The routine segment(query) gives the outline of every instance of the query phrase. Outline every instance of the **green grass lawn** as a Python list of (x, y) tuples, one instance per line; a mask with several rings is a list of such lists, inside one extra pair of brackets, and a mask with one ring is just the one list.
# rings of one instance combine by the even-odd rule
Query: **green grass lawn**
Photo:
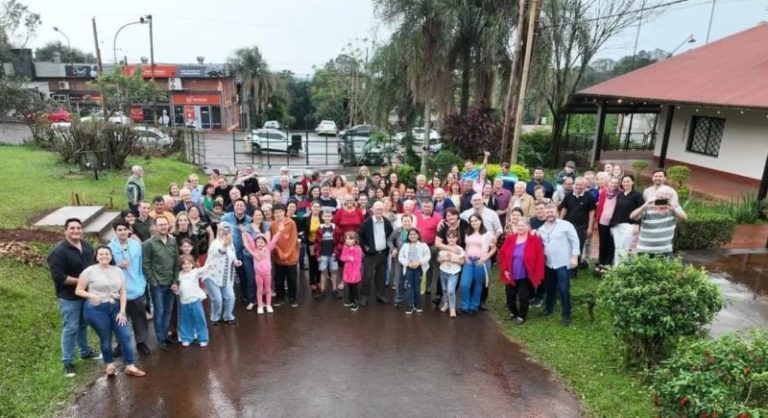
[[(560, 323), (560, 304), (556, 306), (554, 314), (546, 318), (539, 317), (541, 308), (531, 308), (527, 322), (521, 326), (514, 325), (508, 318), (505, 294), (494, 269), (490, 299), (490, 307), (507, 335), (514, 341), (520, 343), (531, 357), (550, 366), (580, 398), (588, 414), (597, 417), (647, 417), (656, 415), (649, 394), (638, 376), (624, 369), (622, 347), (611, 332), (606, 313), (597, 306), (595, 322), (590, 321), (586, 305), (572, 305), (572, 326), (565, 328)], [(600, 281), (587, 272), (581, 272), (578, 279), (572, 281), (571, 293), (590, 292), (597, 288)]]
[[(72, 395), (82, 389), (102, 372), (101, 361), (76, 362), (78, 376), (74, 379), (64, 378), (60, 346), (60, 318), (51, 278), (46, 266), (29, 267), (8, 258), (0, 258), (0, 384), (0, 417), (33, 416), (49, 416), (61, 411), (67, 404)], [(123, 209), (126, 205), (123, 189), (129, 171), (101, 173), (97, 182), (91, 174), (81, 174), (77, 168), (58, 163), (55, 154), (24, 146), (0, 146), (0, 181), (4, 185), (0, 190), (0, 229), (26, 227), (29, 218), (58, 207), (71, 204), (71, 194), (78, 193), (84, 203), (108, 205), (111, 198), (116, 208)], [(181, 182), (192, 172), (201, 173), (195, 166), (169, 159), (154, 159), (132, 158), (128, 164), (141, 164), (145, 169), (148, 195), (165, 194), (171, 181)], [(51, 245), (35, 244), (46, 255)], [(89, 330), (92, 346), (98, 348), (95, 335)]]
[[(79, 168), (59, 163), (54, 153), (41, 151), (25, 146), (0, 146), (0, 182), (3, 186), (0, 190), (0, 228), (19, 228), (27, 226), (30, 217), (41, 215), (46, 211), (73, 203), (73, 194), (79, 194), (82, 203), (108, 206), (112, 202), (116, 208), (121, 209), (126, 207), (124, 188), (130, 169), (128, 168), (120, 172), (105, 172), (99, 174), (99, 181), (95, 180), (93, 174), (80, 172)], [(167, 194), (169, 184), (176, 181), (181, 186), (188, 175), (193, 172), (201, 173), (199, 169), (191, 165), (171, 159), (154, 158), (150, 160), (133, 157), (128, 160), (127, 168), (136, 163), (145, 168), (145, 180), (149, 199), (156, 194)]]

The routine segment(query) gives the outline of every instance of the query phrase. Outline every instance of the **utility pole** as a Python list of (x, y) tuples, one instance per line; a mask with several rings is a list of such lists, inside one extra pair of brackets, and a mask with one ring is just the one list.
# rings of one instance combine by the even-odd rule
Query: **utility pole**
[(515, 32), (514, 45), (514, 49), (510, 71), (506, 101), (506, 105), (502, 136), (501, 152), (502, 158), (508, 150), (509, 140), (509, 130), (512, 119), (512, 114), (514, 110), (514, 105), (516, 97), (515, 94), (519, 87), (519, 79), (517, 69), (519, 62), (519, 57), (522, 52), (522, 26), (524, 25), (526, 0), (519, 0), (519, 8), (517, 28)]
[[(98, 75), (100, 78), (103, 74), (103, 67), (100, 49), (98, 40), (98, 36), (95, 17), (92, 17), (92, 23), (93, 33), (95, 45), (95, 49), (97, 61), (98, 71)], [(102, 114), (105, 120), (107, 120), (108, 116), (107, 112), (106, 99), (104, 92), (103, 86), (100, 82), (100, 87), (102, 110)]]
[[(149, 22), (150, 48), (150, 57), (151, 79), (151, 83), (155, 86), (155, 65), (154, 56), (153, 33), (153, 15), (147, 15), (146, 18)], [(152, 102), (153, 122), (156, 126), (157, 122), (156, 104), (154, 96), (153, 97)]]
[(716, 0), (712, 0), (712, 5), (709, 20), (706, 39), (705, 44), (709, 43), (712, 25), (714, 14), (716, 4)]
[(510, 161), (511, 164), (517, 164), (518, 151), (522, 126), (522, 121), (525, 101), (528, 84), (529, 69), (533, 48), (533, 39), (536, 26), (537, 11), (539, 0), (532, 0), (529, 17), (524, 61), (516, 112), (515, 124)]

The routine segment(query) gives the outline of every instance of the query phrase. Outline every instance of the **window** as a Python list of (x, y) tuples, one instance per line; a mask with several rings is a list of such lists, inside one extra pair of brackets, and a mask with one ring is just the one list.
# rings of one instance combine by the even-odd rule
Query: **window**
[(688, 143), (687, 147), (687, 151), (717, 157), (719, 154), (725, 123), (725, 119), (700, 116), (694, 116), (692, 120)]

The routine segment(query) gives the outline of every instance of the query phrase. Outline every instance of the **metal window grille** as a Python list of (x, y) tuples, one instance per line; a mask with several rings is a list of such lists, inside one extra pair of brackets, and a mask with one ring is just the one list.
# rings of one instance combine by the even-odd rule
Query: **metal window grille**
[(687, 147), (687, 151), (717, 157), (719, 153), (726, 119), (701, 116), (694, 116), (692, 119), (692, 126)]

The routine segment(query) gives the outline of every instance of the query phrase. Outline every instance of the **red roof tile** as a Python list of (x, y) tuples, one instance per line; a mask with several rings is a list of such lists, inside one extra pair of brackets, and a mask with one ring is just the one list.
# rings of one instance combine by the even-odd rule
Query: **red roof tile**
[(758, 108), (768, 108), (768, 23), (762, 23), (757, 26), (709, 44), (606, 81), (580, 91), (578, 95), (601, 96), (609, 96), (619, 98), (643, 99), (673, 103), (709, 104), (733, 107)]

